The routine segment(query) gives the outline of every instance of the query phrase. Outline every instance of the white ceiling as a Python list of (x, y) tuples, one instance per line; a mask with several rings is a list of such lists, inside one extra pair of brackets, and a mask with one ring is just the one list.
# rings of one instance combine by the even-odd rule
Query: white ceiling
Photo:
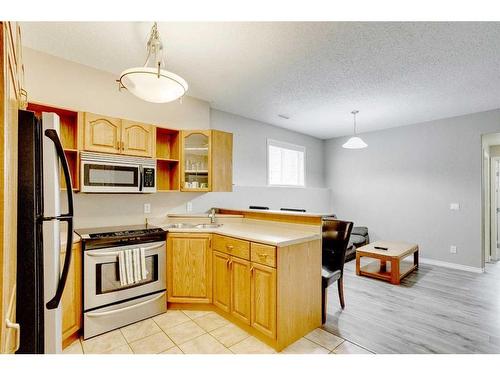
[[(352, 131), (352, 109), (359, 109), (358, 132), (398, 126), (492, 109), (500, 107), (500, 23), (471, 22), (467, 23), (314, 22), (194, 23), (167, 22), (158, 24), (167, 53), (167, 68), (185, 78), (190, 86), (188, 95), (206, 100), (215, 108), (322, 138), (346, 135)], [(24, 44), (28, 47), (116, 74), (127, 68), (144, 64), (145, 47), (151, 24), (143, 22), (104, 23), (92, 22), (22, 22)], [(278, 118), (279, 113), (289, 116), (289, 120)]]

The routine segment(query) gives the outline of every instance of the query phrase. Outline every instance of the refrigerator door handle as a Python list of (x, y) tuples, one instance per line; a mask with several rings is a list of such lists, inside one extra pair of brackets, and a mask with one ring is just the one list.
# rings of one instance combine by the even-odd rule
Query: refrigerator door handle
[(55, 309), (59, 306), (68, 276), (71, 260), (71, 254), (73, 239), (73, 197), (71, 177), (69, 171), (69, 169), (62, 145), (56, 131), (53, 129), (47, 129), (44, 134), (51, 140), (53, 141), (57, 154), (61, 162), (67, 189), (68, 209), (68, 213), (49, 219), (54, 219), (68, 222), (67, 236), (66, 251), (63, 269), (57, 287), (55, 295), (46, 305), (48, 310)]

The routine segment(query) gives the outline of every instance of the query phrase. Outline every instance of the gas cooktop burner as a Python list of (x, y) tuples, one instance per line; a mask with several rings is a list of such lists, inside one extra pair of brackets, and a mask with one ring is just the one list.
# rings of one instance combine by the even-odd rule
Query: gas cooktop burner
[(151, 229), (133, 230), (128, 230), (111, 232), (93, 233), (89, 233), (89, 237), (93, 239), (102, 238), (124, 237), (129, 236), (135, 236), (133, 237), (154, 233), (159, 233), (164, 231), (160, 228), (149, 228)]

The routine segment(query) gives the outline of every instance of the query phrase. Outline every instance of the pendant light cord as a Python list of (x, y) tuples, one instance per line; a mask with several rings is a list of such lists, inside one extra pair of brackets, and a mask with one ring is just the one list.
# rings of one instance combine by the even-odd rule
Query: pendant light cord
[(354, 136), (358, 135), (357, 134), (356, 129), (356, 116), (358, 112), (359, 114), (359, 111), (358, 110), (354, 110), (350, 113), (352, 113), (354, 117)]

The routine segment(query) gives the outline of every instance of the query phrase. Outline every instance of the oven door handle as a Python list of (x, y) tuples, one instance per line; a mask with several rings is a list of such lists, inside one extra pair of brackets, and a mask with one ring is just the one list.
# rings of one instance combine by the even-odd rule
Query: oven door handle
[(86, 313), (87, 318), (88, 317), (100, 317), (109, 315), (126, 311), (145, 305), (149, 303), (157, 300), (163, 297), (165, 293), (166, 292), (162, 292), (161, 294), (151, 299), (129, 306), (114, 310), (106, 311), (107, 312), (94, 313), (90, 312)]
[[(85, 254), (92, 257), (104, 257), (115, 256), (119, 256), (120, 251), (110, 252), (93, 252), (89, 251), (85, 253)], [(155, 249), (164, 246), (164, 245), (165, 244), (162, 243), (147, 247), (138, 247), (143, 249), (146, 251)]]

